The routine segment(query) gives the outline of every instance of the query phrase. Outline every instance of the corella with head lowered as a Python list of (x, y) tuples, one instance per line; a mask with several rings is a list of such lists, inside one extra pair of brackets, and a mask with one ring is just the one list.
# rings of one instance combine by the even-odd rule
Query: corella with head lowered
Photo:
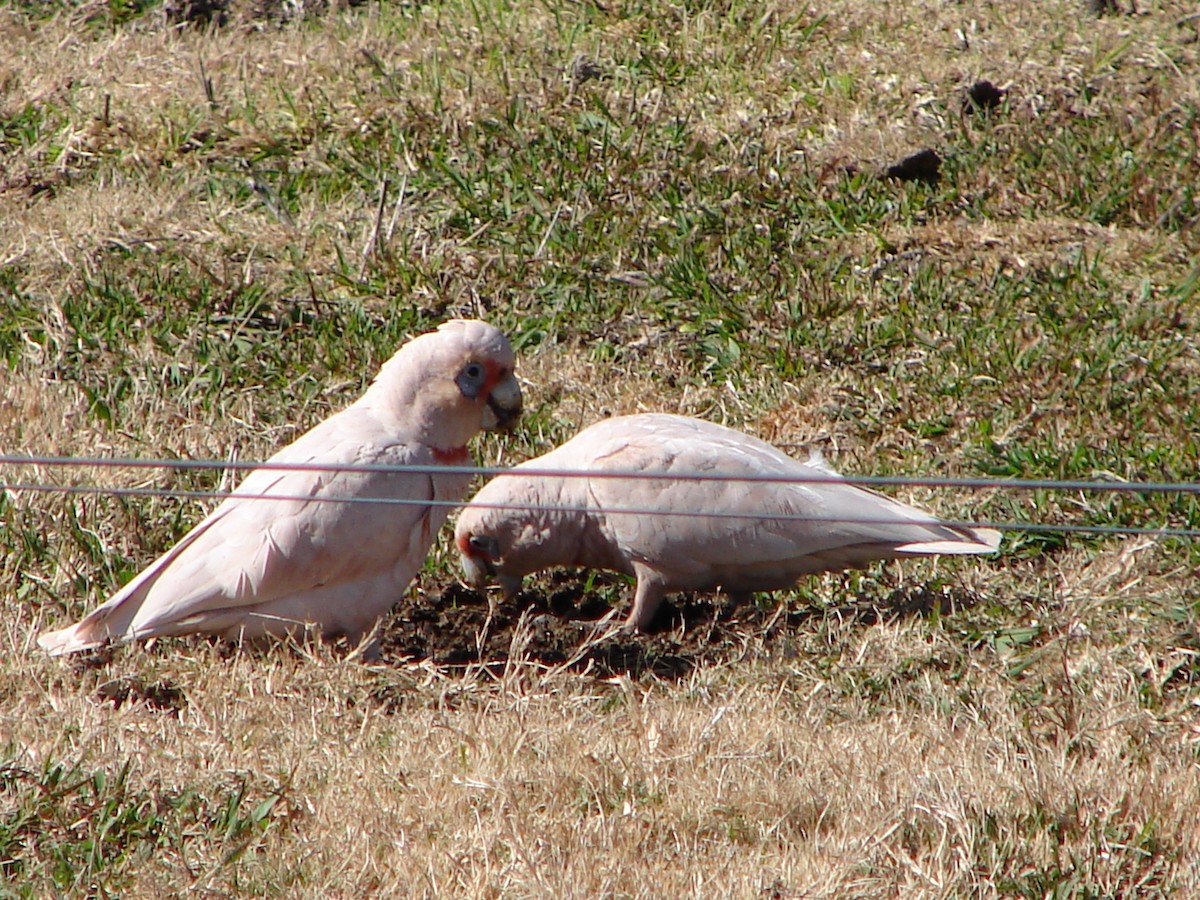
[(480, 429), (507, 426), (521, 413), (521, 399), (511, 346), (498, 329), (477, 320), (453, 320), (408, 342), (387, 362), (360, 400), (311, 429), (245, 478), (228, 499), (108, 601), (72, 627), (40, 635), (39, 644), (54, 654), (89, 649), (109, 639), (125, 640), (190, 633), (212, 633), (234, 638), (282, 635), (310, 626), (324, 635), (360, 639), (405, 591), (420, 566), (448, 512), (446, 504), (462, 500), (471, 476), (460, 471), (379, 471), (379, 467), (465, 466), (471, 462), (466, 444)]
[[(559, 448), (490, 481), (461, 513), (455, 531), (466, 580), (479, 588), (494, 576), (509, 594), (516, 592), (523, 576), (554, 566), (578, 566), (610, 570), (636, 576), (636, 593), (626, 628), (646, 629), (666, 592), (719, 590), (735, 595), (789, 588), (803, 575), (860, 566), (875, 560), (943, 554), (984, 554), (996, 551), (1001, 536), (994, 530), (950, 525), (921, 510), (847, 483), (818, 457), (801, 463), (761, 440), (716, 424), (676, 415), (646, 414), (607, 419), (589, 427)], [(590, 473), (576, 478), (566, 472)]]

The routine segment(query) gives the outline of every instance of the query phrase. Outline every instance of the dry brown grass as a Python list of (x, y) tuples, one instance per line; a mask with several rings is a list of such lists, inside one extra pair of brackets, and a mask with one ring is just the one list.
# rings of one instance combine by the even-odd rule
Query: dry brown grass
[[(740, 660), (695, 671), (681, 683), (596, 681), (517, 662), (493, 680), (419, 666), (370, 668), (333, 658), (326, 651), (224, 659), (202, 645), (124, 657), (101, 672), (81, 675), (29, 655), (23, 635), (8, 633), (8, 646), (25, 650), (14, 676), (39, 689), (7, 723), (21, 765), (36, 770), (44, 759), (132, 760), (130, 789), (154, 796), (182, 784), (208, 793), (248, 778), (250, 802), (279, 793), (266, 834), (251, 837), (237, 867), (219, 865), (229, 845), (210, 835), (159, 855), (140, 869), (136, 894), (180, 887), (255, 894), (284, 884), (292, 896), (398, 893), (475, 896), (762, 896), (1004, 896), (1031, 871), (1058, 868), (1108, 896), (1175, 885), (1184, 896), (1197, 887), (1196, 828), (1190, 802), (1198, 793), (1195, 720), (1183, 710), (1168, 716), (1148, 714), (1118, 652), (1094, 644), (1080, 623), (1062, 621), (1027, 683), (1044, 679), (1041, 703), (1019, 711), (1003, 660), (985, 652), (965, 659), (958, 644), (901, 623), (868, 629), (830, 622), (779, 658)], [(172, 716), (133, 702), (116, 710), (92, 698), (98, 682), (125, 676), (185, 684), (186, 707)], [(380, 705), (385, 687), (400, 702)]]
[[(1196, 159), (1199, 47), (1186, 3), (1139, 3), (1139, 15), (1087, 17), (1076, 2), (1004, 5), (623, 2), (601, 6), (450, 3), (369, 5), (283, 26), (238, 15), (224, 30), (170, 30), (153, 14), (111, 24), (113, 5), (1, 9), (0, 160), (0, 451), (74, 455), (260, 459), (347, 400), (404, 335), (454, 313), (488, 315), (521, 339), (530, 416), (516, 437), (479, 443), (482, 462), (517, 462), (601, 416), (648, 409), (688, 413), (746, 428), (796, 452), (815, 443), (848, 472), (1194, 479), (1197, 461)], [(43, 658), (34, 636), (99, 602), (200, 517), (204, 501), (3, 491), (0, 506), (0, 896), (926, 897), (1191, 896), (1200, 894), (1197, 554), (1188, 542), (1144, 537), (1053, 540), (1013, 533), (998, 561), (917, 563), (813, 581), (780, 598), (776, 620), (711, 646), (676, 678), (548, 663), (524, 645), (536, 622), (516, 631), (508, 661), (462, 667), (399, 659), (375, 667), (324, 646), (239, 652), (184, 639), (75, 664)], [(1015, 521), (1198, 527), (1191, 500), (901, 491), (945, 514)], [(0, 480), (202, 490), (220, 486), (222, 474), (5, 467)], [(925, 190), (866, 176), (922, 145), (946, 156), (946, 187)], [(985, 122), (961, 113), (961, 90), (983, 76), (1010, 90), (1005, 113)], [(453, 579), (450, 552), (439, 546), (414, 591), (435, 595)], [(382, 238), (368, 254), (382, 181), (390, 181)], [(581, 82), (581, 59), (603, 74)]]

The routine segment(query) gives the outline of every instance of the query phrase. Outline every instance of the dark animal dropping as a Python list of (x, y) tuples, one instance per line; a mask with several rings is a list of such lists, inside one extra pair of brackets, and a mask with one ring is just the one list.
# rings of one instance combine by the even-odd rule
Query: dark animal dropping
[(1003, 102), (1006, 92), (987, 80), (979, 80), (969, 88), (963, 105), (965, 113), (986, 112), (997, 109)]
[(901, 160), (887, 169), (885, 173), (886, 177), (893, 178), (903, 181), (920, 181), (935, 186), (940, 176), (941, 157), (934, 150), (926, 148)]

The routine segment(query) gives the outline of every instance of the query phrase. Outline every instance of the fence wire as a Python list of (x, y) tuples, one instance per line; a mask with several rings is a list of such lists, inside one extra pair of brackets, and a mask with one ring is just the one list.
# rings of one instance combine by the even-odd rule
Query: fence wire
[[(344, 465), (314, 462), (303, 463), (50, 456), (0, 454), (0, 466), (60, 469), (106, 468), (111, 469), (195, 471), (212, 470), (248, 472), (254, 470), (289, 472), (451, 475), (496, 477), (507, 475), (536, 478), (678, 482), (760, 483), (786, 485), (810, 484), (817, 485), (841, 484), (862, 487), (943, 488), (979, 491), (1012, 491), (1192, 496), (1200, 494), (1200, 482), (1131, 482), (1112, 477), (1105, 480), (876, 476), (835, 475), (815, 469), (811, 475), (801, 474), (694, 472), (601, 471), (539, 467), (408, 465)], [(230, 499), (436, 507), (454, 508), (464, 505), (464, 501), (411, 498), (239, 492), (235, 490), (173, 489), (143, 486), (116, 487), (25, 480), (0, 482), (0, 491), (225, 500)], [(609, 507), (507, 503), (473, 503), (481, 507), (525, 511), (701, 518), (717, 520), (804, 521), (834, 521), (846, 524), (895, 524), (896, 520), (865, 517), (826, 519), (811, 515), (707, 509), (666, 509), (649, 506), (619, 506)], [(962, 528), (990, 528), (1003, 531), (1155, 536), (1185, 538), (1200, 538), (1200, 528), (1167, 525), (1147, 526), (939, 519), (940, 524)]]

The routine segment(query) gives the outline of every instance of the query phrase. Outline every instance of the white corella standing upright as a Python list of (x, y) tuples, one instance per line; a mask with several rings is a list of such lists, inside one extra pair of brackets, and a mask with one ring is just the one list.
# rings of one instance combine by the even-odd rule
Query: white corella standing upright
[[(328, 637), (344, 635), (357, 642), (404, 593), (422, 563), (449, 510), (443, 503), (461, 501), (470, 481), (470, 474), (364, 470), (356, 467), (470, 465), (467, 443), (481, 430), (507, 425), (520, 414), (522, 397), (514, 372), (514, 356), (508, 341), (496, 328), (475, 320), (454, 320), (405, 344), (383, 367), (362, 397), (270, 457), (271, 468), (254, 469), (225, 501), (178, 542), (106, 602), (73, 626), (40, 635), (38, 644), (55, 655), (88, 649), (111, 639), (123, 641), (189, 633), (219, 634), (234, 639), (286, 634), (309, 627)], [(326, 466), (331, 468), (286, 470), (286, 465)]]

